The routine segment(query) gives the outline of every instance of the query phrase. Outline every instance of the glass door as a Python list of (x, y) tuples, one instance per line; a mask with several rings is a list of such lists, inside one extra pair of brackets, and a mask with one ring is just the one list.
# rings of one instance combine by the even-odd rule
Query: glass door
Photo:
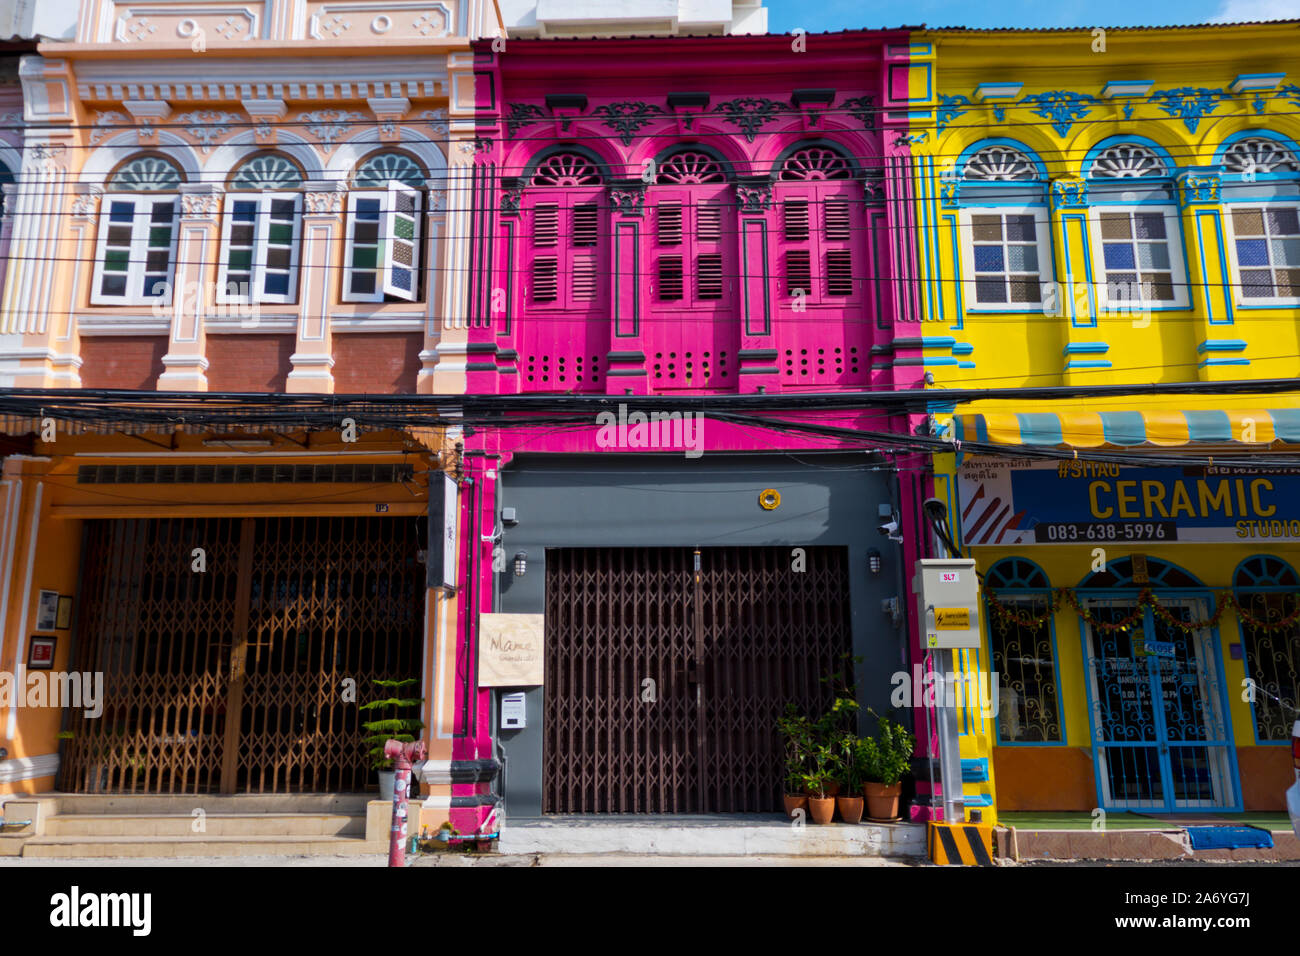
[(1223, 711), (1222, 677), (1211, 631), (1207, 629), (1187, 630), (1177, 624), (1208, 617), (1203, 598), (1163, 598), (1160, 603), (1168, 612), (1167, 618), (1131, 599), (1095, 599), (1087, 602), (1093, 621), (1085, 624), (1086, 664), (1094, 760), (1103, 809), (1172, 812), (1193, 809), (1232, 809), (1236, 803), (1231, 743)]

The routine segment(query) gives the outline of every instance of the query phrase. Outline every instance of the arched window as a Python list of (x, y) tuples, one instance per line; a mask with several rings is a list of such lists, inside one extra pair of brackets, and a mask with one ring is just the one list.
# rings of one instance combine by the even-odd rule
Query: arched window
[(726, 175), (722, 166), (713, 156), (697, 150), (683, 149), (665, 158), (658, 166), (656, 184), (695, 185), (721, 183), (725, 181)]
[(1039, 566), (1023, 558), (1013, 557), (998, 561), (985, 575), (986, 614), (992, 663), (999, 676), (998, 734), (1000, 743), (1062, 743), (1063, 739), (1049, 579)]
[(179, 188), (184, 178), (180, 169), (170, 160), (155, 154), (130, 158), (108, 177), (101, 211), (91, 296), (91, 304), (116, 305), (138, 305), (170, 300), (177, 240), (179, 209)]
[[(854, 270), (854, 238), (865, 231), (860, 203), (852, 202), (862, 194), (851, 185), (852, 168), (842, 154), (828, 147), (812, 146), (798, 149), (785, 158), (779, 169), (777, 193), (781, 215), (780, 251), (784, 274), (783, 294), (805, 305), (843, 305), (860, 295), (859, 285)], [(810, 384), (795, 381), (787, 384)]]
[(975, 149), (960, 164), (959, 196), (962, 209), (959, 226), (963, 259), (963, 296), (967, 310), (997, 312), (1036, 312), (1044, 310), (1045, 287), (1053, 277), (1042, 165), (1017, 143), (995, 143)]
[(350, 194), (345, 243), (345, 266), (343, 280), (343, 300), (353, 302), (381, 302), (387, 300), (419, 301), (421, 215), (424, 204), (424, 189), (429, 174), (415, 160), (401, 152), (386, 151), (370, 155), (358, 165), (353, 176), (354, 191)]
[(1146, 558), (1148, 583), (1135, 583), (1132, 557), (1123, 557), (1107, 561), (1104, 570), (1090, 573), (1078, 587), (1085, 588), (1138, 588), (1145, 587), (1171, 589), (1199, 589), (1204, 586), (1195, 578), (1175, 565), (1159, 559)]
[(296, 299), (302, 196), (300, 191), (304, 178), (298, 167), (286, 157), (274, 153), (256, 155), (244, 161), (230, 176), (223, 220), (221, 263), (218, 279), (217, 301), (228, 303), (294, 303)]
[(1164, 161), (1154, 149), (1139, 143), (1123, 143), (1108, 147), (1100, 152), (1092, 161), (1089, 174), (1092, 178), (1103, 179), (1120, 179), (1168, 176), (1168, 169)]
[(1300, 704), (1300, 621), (1295, 620), (1300, 610), (1300, 575), (1285, 561), (1270, 555), (1257, 555), (1242, 562), (1235, 571), (1233, 583), (1236, 599), (1242, 610), (1238, 615), (1246, 666), (1246, 675), (1254, 684), (1253, 706), (1257, 740), (1264, 742), (1284, 742), (1289, 740), (1295, 711)]
[(601, 241), (599, 188), (603, 182), (600, 171), (590, 158), (579, 152), (554, 153), (538, 163), (529, 180), (531, 186), (543, 187), (529, 209), (534, 253), (531, 265), (530, 305), (535, 308), (583, 309), (591, 307), (598, 299), (601, 291), (600, 256)]
[(1084, 160), (1084, 172), (1088, 178), (1089, 222), (1094, 271), (1099, 278), (1101, 308), (1114, 312), (1147, 311), (1151, 309), (1185, 307), (1189, 301), (1180, 235), (1181, 223), (1172, 180), (1173, 165), (1164, 150), (1156, 144), (1116, 137), (1099, 143)]
[(730, 199), (726, 163), (706, 147), (685, 143), (655, 157), (653, 183), (647, 191), (646, 271), (650, 279), (650, 320), (643, 335), (649, 359), (650, 385), (657, 391), (719, 387), (732, 383), (739, 340), (725, 323), (717, 327), (712, 322), (734, 314), (734, 277), (736, 270), (735, 205)]
[(997, 182), (1032, 181), (1039, 178), (1037, 165), (1021, 150), (1006, 146), (990, 146), (978, 150), (967, 159), (963, 171), (963, 177), (967, 180), (979, 182)]
[(1271, 136), (1250, 136), (1233, 141), (1223, 150), (1222, 160), (1225, 173), (1222, 193), (1230, 228), (1235, 297), (1240, 306), (1300, 307), (1300, 161), (1291, 145)]
[(1290, 172), (1300, 172), (1300, 163), (1292, 150), (1276, 140), (1264, 137), (1250, 137), (1236, 141), (1224, 151), (1224, 164), (1226, 172), (1242, 174), (1266, 174)]

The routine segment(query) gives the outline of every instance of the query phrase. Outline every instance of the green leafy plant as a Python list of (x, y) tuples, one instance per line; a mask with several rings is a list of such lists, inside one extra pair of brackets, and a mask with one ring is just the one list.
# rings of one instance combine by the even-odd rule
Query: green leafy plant
[(804, 776), (811, 768), (811, 752), (813, 745), (814, 731), (812, 723), (807, 717), (800, 714), (794, 703), (788, 703), (785, 715), (777, 720), (777, 729), (783, 740), (785, 763), (786, 792), (790, 794), (800, 793), (804, 785)]
[(861, 743), (861, 760), (866, 781), (887, 786), (899, 783), (910, 771), (912, 756), (916, 746), (915, 736), (901, 724), (868, 710), (878, 721), (878, 729), (873, 737), (864, 739)]
[(831, 745), (821, 742), (815, 742), (810, 752), (810, 767), (801, 777), (808, 796), (823, 799), (827, 797), (830, 785), (835, 778), (835, 751)]
[(864, 745), (868, 742), (851, 732), (844, 732), (837, 738), (835, 750), (837, 779), (841, 782), (848, 796), (858, 796), (865, 778), (867, 763), (867, 753)]
[(359, 711), (377, 714), (377, 719), (364, 722), (360, 726), (364, 733), (363, 743), (367, 745), (372, 768), (383, 771), (392, 769), (394, 761), (384, 756), (384, 747), (389, 739), (405, 743), (413, 742), (425, 725), (417, 717), (403, 716), (402, 712), (414, 709), (418, 713), (424, 699), (403, 696), (403, 690), (419, 683), (417, 678), (398, 680), (374, 679), (371, 683), (385, 695), (359, 706)]

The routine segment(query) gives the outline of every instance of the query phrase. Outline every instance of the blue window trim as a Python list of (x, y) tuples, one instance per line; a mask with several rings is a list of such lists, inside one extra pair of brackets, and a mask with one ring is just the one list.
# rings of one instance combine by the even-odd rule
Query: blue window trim
[[(1242, 593), (1287, 593), (1294, 594), (1296, 590), (1295, 586), (1279, 585), (1272, 585), (1241, 587), (1236, 584), (1237, 575), (1247, 562), (1260, 558), (1269, 558), (1283, 564), (1295, 574), (1295, 569), (1291, 564), (1279, 555), (1266, 552), (1261, 552), (1251, 555), (1241, 561), (1234, 569), (1230, 579), (1234, 598)], [(1262, 740), (1259, 735), (1255, 704), (1252, 700), (1249, 707), (1252, 729), (1252, 736), (1256, 746), (1269, 747), (1290, 747), (1290, 739), (1280, 740)], [(1252, 680), (1249, 668), (1249, 659), (1245, 652), (1245, 634), (1244, 621), (1237, 614), (1237, 624), (1238, 634), (1242, 644), (1242, 666), (1245, 677)]]
[(1092, 166), (1099, 154), (1110, 147), (1129, 143), (1145, 146), (1153, 150), (1164, 163), (1167, 171), (1164, 176), (1138, 177), (1117, 180), (1104, 177), (1097, 181), (1138, 184), (1142, 185), (1169, 182), (1178, 170), (1178, 164), (1174, 162), (1167, 149), (1157, 142), (1146, 137), (1138, 135), (1119, 134), (1107, 137), (1092, 146), (1085, 155), (1080, 168), (1084, 178), (1093, 181)]
[(993, 146), (1001, 146), (1015, 149), (1023, 153), (1034, 165), (1038, 174), (1035, 180), (1000, 181), (1003, 186), (1009, 183), (1020, 182), (1028, 184), (1037, 183), (1045, 185), (1049, 179), (1046, 167), (1035, 151), (1023, 143), (1010, 138), (995, 137), (978, 141), (965, 148), (958, 157), (955, 169), (959, 170), (962, 183), (978, 183), (978, 180), (968, 181), (964, 179), (966, 162), (978, 151)]
[[(1017, 747), (1032, 748), (1051, 747), (1060, 748), (1069, 746), (1069, 741), (1060, 672), (1060, 664), (1055, 623), (1056, 614), (1052, 614), (1048, 620), (1053, 662), (1053, 673), (1055, 685), (1055, 703), (1061, 737), (1060, 741), (1006, 741), (1001, 738), (1000, 718), (1001, 708), (999, 702), (998, 715), (993, 718), (994, 725), (993, 745), (999, 747)], [(1050, 607), (1051, 595), (1050, 579), (1040, 565), (1030, 559), (1019, 556), (1012, 556), (995, 562), (984, 575), (984, 581), (1001, 565), (1014, 560), (1030, 565), (1048, 582), (1047, 588), (1013, 587), (995, 588), (998, 594), (1014, 597), (1046, 597)], [(981, 649), (990, 665), (990, 674), (993, 664), (991, 624), (991, 614), (988, 609), (988, 599), (984, 596), (986, 645)]]

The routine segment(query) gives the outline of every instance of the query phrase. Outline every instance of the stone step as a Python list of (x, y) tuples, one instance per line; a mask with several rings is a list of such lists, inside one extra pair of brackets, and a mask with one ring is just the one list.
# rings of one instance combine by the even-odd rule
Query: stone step
[(58, 813), (72, 815), (105, 814), (121, 815), (162, 814), (189, 814), (197, 807), (209, 814), (264, 814), (269, 813), (364, 814), (367, 802), (377, 796), (364, 794), (246, 794), (224, 795), (88, 794), (48, 794), (58, 801)]
[(58, 858), (157, 858), (269, 855), (295, 856), (386, 855), (389, 844), (346, 836), (226, 836), (196, 835), (190, 838), (135, 836), (44, 836), (31, 838), (23, 848), (23, 857)]
[(499, 848), (502, 854), (603, 854), (607, 853), (725, 857), (758, 855), (839, 857), (844, 856), (917, 857), (926, 855), (925, 825), (912, 823), (804, 825), (799, 827), (775, 817), (750, 823), (736, 823), (722, 817), (634, 822), (608, 820), (575, 822), (556, 820), (507, 820), (500, 833)]
[(107, 813), (61, 814), (47, 818), (45, 830), (46, 836), (65, 837), (83, 836), (100, 837), (165, 836), (169, 837), (240, 836), (365, 836), (366, 818), (364, 814), (328, 814), (294, 813), (242, 814), (207, 813), (202, 817), (204, 830), (196, 832), (194, 828), (197, 817), (191, 814), (111, 814)]

